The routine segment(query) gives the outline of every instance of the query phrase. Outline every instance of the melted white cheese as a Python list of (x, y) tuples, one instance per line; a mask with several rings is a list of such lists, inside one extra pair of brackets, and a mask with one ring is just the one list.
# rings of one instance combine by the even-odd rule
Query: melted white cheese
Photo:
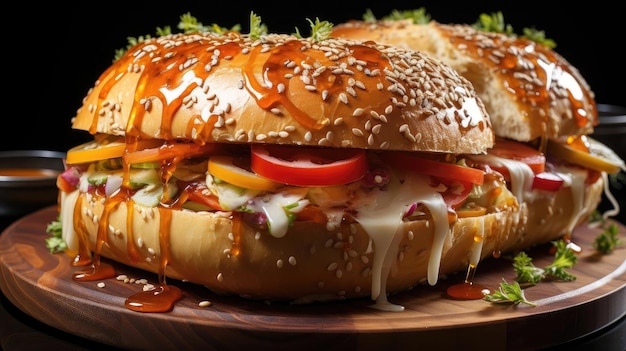
[(534, 177), (534, 173), (528, 165), (520, 161), (512, 160), (488, 154), (484, 155), (472, 156), (474, 159), (483, 161), (489, 164), (500, 167), (505, 166), (508, 170), (510, 175), (511, 191), (520, 203), (530, 198), (531, 194), (531, 189)]
[(246, 204), (246, 207), (256, 211), (264, 213), (268, 222), (268, 230), (271, 235), (277, 238), (281, 238), (287, 233), (289, 225), (289, 219), (288, 212), (295, 213), (299, 212), (308, 205), (309, 201), (304, 199), (307, 192), (307, 188), (292, 188), (291, 191), (284, 191), (274, 194), (268, 194), (264, 196), (254, 198)]
[[(510, 173), (512, 193), (515, 195), (520, 203), (532, 200), (536, 193), (532, 191), (532, 183), (535, 175), (528, 165), (522, 162), (503, 158), (492, 155), (481, 155), (473, 157), (494, 165), (506, 167)], [(579, 221), (582, 213), (586, 212), (588, 204), (585, 203), (585, 183), (587, 175), (587, 171), (577, 167), (569, 167), (559, 164), (556, 168), (556, 172), (564, 181), (563, 186), (569, 188), (572, 193), (573, 202), (572, 207), (572, 214), (568, 221), (566, 234), (571, 234), (574, 228)]]
[(437, 283), (444, 242), (449, 232), (447, 212), (447, 207), (438, 189), (431, 187), (427, 177), (420, 175), (409, 175), (402, 183), (394, 179), (388, 186), (387, 190), (378, 192), (358, 206), (356, 219), (374, 242), (374, 259), (372, 265), (372, 278), (371, 297), (376, 300), (375, 308), (387, 310), (400, 310), (404, 307), (391, 304), (387, 301), (386, 285), (389, 272), (398, 253), (398, 246), (404, 232), (403, 227), (403, 217), (407, 209), (415, 203), (420, 203), (427, 207), (432, 216), (434, 231), (434, 237), (428, 264), (428, 282), (432, 285)]
[(615, 198), (611, 191), (610, 186), (609, 178), (607, 172), (602, 172), (603, 186), (603, 190), (606, 197), (613, 207), (612, 209), (608, 209), (602, 214), (602, 218), (605, 220), (610, 217), (617, 216), (620, 212), (620, 204)]
[(77, 251), (79, 248), (79, 240), (74, 228), (73, 215), (74, 217), (74, 208), (80, 193), (77, 189), (69, 193), (61, 191), (61, 202), (60, 215), (62, 234), (62, 239), (66, 242), (68, 249)]
[(568, 220), (568, 222), (566, 234), (571, 234), (579, 221), (582, 214), (587, 210), (586, 206), (590, 204), (585, 204), (585, 183), (587, 175), (587, 170), (576, 167), (568, 167), (560, 165), (555, 168), (559, 176), (565, 180), (564, 185), (568, 185), (571, 189), (573, 202), (572, 207), (572, 215)]
[(484, 242), (484, 216), (475, 217), (475, 219), (478, 222), (476, 226), (477, 230), (477, 234), (474, 237), (473, 244), (471, 248), (470, 255), (470, 259), (469, 264), (472, 266), (477, 266), (480, 260), (483, 246)]

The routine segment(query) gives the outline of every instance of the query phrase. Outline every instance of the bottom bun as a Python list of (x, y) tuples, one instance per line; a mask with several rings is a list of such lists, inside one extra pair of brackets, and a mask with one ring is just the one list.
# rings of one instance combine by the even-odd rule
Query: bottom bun
[[(337, 229), (329, 231), (324, 223), (296, 222), (286, 235), (280, 238), (255, 230), (239, 221), (234, 220), (229, 212), (197, 212), (156, 207), (150, 208), (135, 205), (131, 212), (132, 232), (127, 233), (127, 203), (122, 202), (108, 215), (107, 236), (100, 255), (127, 265), (158, 274), (166, 256), (165, 276), (202, 285), (219, 294), (233, 294), (252, 299), (285, 300), (303, 303), (369, 296), (376, 290), (376, 281), (382, 283), (382, 292), (391, 293), (400, 292), (426, 282), (434, 231), (430, 221), (426, 219), (404, 222), (396, 251), (388, 250), (394, 255), (387, 279), (373, 268), (375, 260), (383, 259), (367, 233), (356, 223), (342, 225)], [(459, 218), (451, 228), (443, 245), (439, 277), (468, 269), (468, 265), (496, 254), (518, 250), (548, 242), (562, 236), (573, 217), (572, 192), (566, 189), (555, 194), (535, 197), (533, 201), (508, 210), (477, 217)], [(79, 211), (64, 211), (63, 227), (83, 225), (89, 236), (89, 244), (93, 252), (104, 207), (101, 201), (76, 191), (62, 196), (64, 208), (81, 207)], [(585, 190), (585, 208), (579, 220), (585, 218), (596, 208), (602, 193), (602, 178)], [(160, 239), (169, 244), (165, 253), (160, 244)], [(80, 219), (72, 219), (73, 213), (80, 213)], [(66, 237), (69, 247), (77, 245)], [(161, 229), (169, 224), (169, 231)]]

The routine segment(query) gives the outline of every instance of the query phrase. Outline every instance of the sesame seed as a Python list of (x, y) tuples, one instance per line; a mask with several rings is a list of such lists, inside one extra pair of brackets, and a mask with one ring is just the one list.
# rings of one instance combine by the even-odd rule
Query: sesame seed
[(357, 117), (363, 115), (364, 111), (364, 109), (362, 108), (356, 108), (353, 112), (352, 116)]
[(340, 93), (339, 95), (339, 99), (342, 103), (347, 104), (348, 104), (348, 99), (346, 94), (344, 93)]

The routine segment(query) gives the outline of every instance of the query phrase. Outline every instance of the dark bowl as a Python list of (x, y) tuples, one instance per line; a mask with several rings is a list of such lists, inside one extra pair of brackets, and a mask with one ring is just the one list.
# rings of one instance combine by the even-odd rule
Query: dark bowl
[(621, 158), (626, 160), (626, 107), (622, 106), (603, 104), (598, 104), (599, 123), (594, 129), (592, 137), (608, 146), (618, 154)]
[[(613, 150), (624, 160), (626, 160), (626, 107), (622, 106), (605, 104), (598, 104), (599, 119), (599, 123), (594, 129), (592, 137), (601, 142)], [(609, 184), (611, 192), (620, 206), (620, 213), (614, 218), (622, 223), (626, 223), (626, 174), (622, 171), (617, 176), (609, 178)], [(602, 210), (612, 209), (613, 207), (604, 195), (602, 202), (599, 207)]]
[(15, 217), (27, 214), (41, 208), (57, 203), (58, 191), (56, 184), (56, 178), (64, 169), (64, 163), (65, 153), (56, 151), (38, 150), (17, 150), (13, 151), (0, 151), (0, 216), (9, 217)]

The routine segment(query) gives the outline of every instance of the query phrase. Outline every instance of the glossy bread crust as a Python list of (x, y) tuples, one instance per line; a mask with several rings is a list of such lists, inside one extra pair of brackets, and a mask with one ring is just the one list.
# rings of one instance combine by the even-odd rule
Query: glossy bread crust
[(174, 139), (199, 143), (270, 143), (274, 144), (478, 154), (493, 145), (493, 134), (488, 116), (481, 101), (470, 83), (453, 69), (421, 53), (372, 43), (362, 43), (341, 39), (330, 39), (318, 42), (287, 35), (273, 34), (255, 38), (236, 33), (197, 33), (193, 34), (176, 34), (147, 40), (135, 46), (103, 73), (86, 97), (73, 122), (73, 127), (97, 134), (131, 135), (143, 138)]
[(538, 138), (556, 139), (589, 134), (598, 122), (597, 110), (593, 91), (577, 69), (555, 51), (545, 46), (518, 36), (511, 36), (501, 33), (480, 31), (467, 24), (444, 24), (432, 21), (427, 24), (415, 24), (410, 20), (391, 20), (374, 22), (352, 21), (337, 25), (333, 29), (333, 36), (356, 40), (369, 40), (424, 52), (450, 65), (473, 84), (488, 111), (496, 135), (528, 143)]

